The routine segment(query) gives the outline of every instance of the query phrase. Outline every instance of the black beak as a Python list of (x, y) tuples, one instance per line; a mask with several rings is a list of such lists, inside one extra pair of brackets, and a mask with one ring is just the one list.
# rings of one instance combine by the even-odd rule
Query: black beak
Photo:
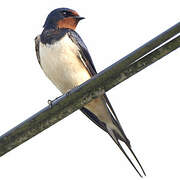
[(79, 20), (86, 19), (84, 17), (76, 16), (76, 18), (75, 16), (76, 20), (81, 21)]

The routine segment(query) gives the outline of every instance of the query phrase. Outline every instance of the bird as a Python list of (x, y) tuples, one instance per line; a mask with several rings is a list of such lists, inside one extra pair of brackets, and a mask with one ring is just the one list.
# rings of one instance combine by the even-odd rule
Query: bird
[[(73, 88), (78, 86), (92, 77), (97, 74), (97, 72), (91, 57), (87, 48), (85, 44), (79, 35), (75, 30), (78, 24), (81, 20), (86, 18), (81, 16), (74, 10), (67, 8), (57, 8), (49, 13), (46, 19), (44, 24), (42, 33), (35, 38), (35, 47), (37, 59), (41, 67), (45, 74), (52, 82), (63, 94), (68, 92)], [(135, 154), (132, 149), (130, 142), (125, 133), (109, 100), (106, 94), (104, 94), (99, 97), (94, 99), (90, 102), (80, 109), (88, 118), (103, 130), (110, 135), (112, 139), (117, 145), (133, 167), (138, 174), (142, 177), (141, 173), (138, 170), (123, 148), (121, 143), (124, 143), (128, 148), (132, 154), (143, 173), (146, 177), (146, 174), (143, 168)]]

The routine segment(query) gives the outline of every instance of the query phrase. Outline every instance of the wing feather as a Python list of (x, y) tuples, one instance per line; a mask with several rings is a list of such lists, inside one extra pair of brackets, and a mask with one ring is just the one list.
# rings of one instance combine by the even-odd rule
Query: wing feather
[(93, 75), (97, 74), (97, 72), (94, 65), (90, 55), (86, 46), (81, 38), (76, 32), (71, 30), (71, 31), (68, 32), (68, 34), (71, 40), (78, 46), (79, 50), (79, 52), (82, 58), (80, 59), (84, 62), (82, 63), (87, 65), (86, 66), (88, 70), (89, 71), (91, 76), (95, 76)]
[[(87, 70), (89, 71), (91, 76), (93, 76), (97, 74), (97, 72), (95, 68), (94, 64), (90, 55), (86, 46), (80, 36), (74, 31), (69, 31), (68, 34), (72, 41), (77, 45), (79, 49), (79, 53), (80, 53), (82, 58), (81, 59), (86, 66)], [(106, 94), (104, 94), (104, 97), (107, 105), (113, 115), (114, 119), (119, 123), (117, 124), (120, 124), (116, 114)]]
[(39, 48), (40, 39), (40, 35), (38, 35), (37, 37), (36, 35), (35, 42), (35, 48), (37, 59), (40, 65), (41, 65), (40, 59)]

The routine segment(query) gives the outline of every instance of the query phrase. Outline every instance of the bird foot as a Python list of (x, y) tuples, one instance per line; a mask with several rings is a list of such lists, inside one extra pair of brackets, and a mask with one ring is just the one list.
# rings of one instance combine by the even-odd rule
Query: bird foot
[(47, 101), (49, 106), (50, 106), (51, 109), (53, 105), (53, 102), (62, 96), (63, 95), (57, 97), (53, 100), (49, 100)]

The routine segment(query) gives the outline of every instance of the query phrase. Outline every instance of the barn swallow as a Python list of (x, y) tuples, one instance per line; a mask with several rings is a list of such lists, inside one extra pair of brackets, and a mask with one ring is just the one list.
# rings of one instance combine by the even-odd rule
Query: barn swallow
[[(43, 27), (44, 28), (41, 34), (35, 38), (35, 46), (37, 58), (40, 65), (45, 74), (62, 93), (65, 93), (86, 81), (96, 74), (97, 72), (94, 65), (90, 55), (86, 46), (81, 38), (75, 30), (76, 27), (80, 20), (85, 18), (80, 16), (77, 12), (71, 9), (65, 8), (59, 8), (52, 11), (48, 16)], [(130, 142), (126, 136), (118, 119), (106, 95), (105, 94), (93, 100), (83, 107), (81, 110), (88, 118), (107, 133), (108, 133), (113, 140), (118, 146), (139, 175), (142, 176), (126, 153), (120, 143), (125, 143), (140, 167), (145, 176), (146, 175), (139, 161), (133, 151), (131, 147)]]

